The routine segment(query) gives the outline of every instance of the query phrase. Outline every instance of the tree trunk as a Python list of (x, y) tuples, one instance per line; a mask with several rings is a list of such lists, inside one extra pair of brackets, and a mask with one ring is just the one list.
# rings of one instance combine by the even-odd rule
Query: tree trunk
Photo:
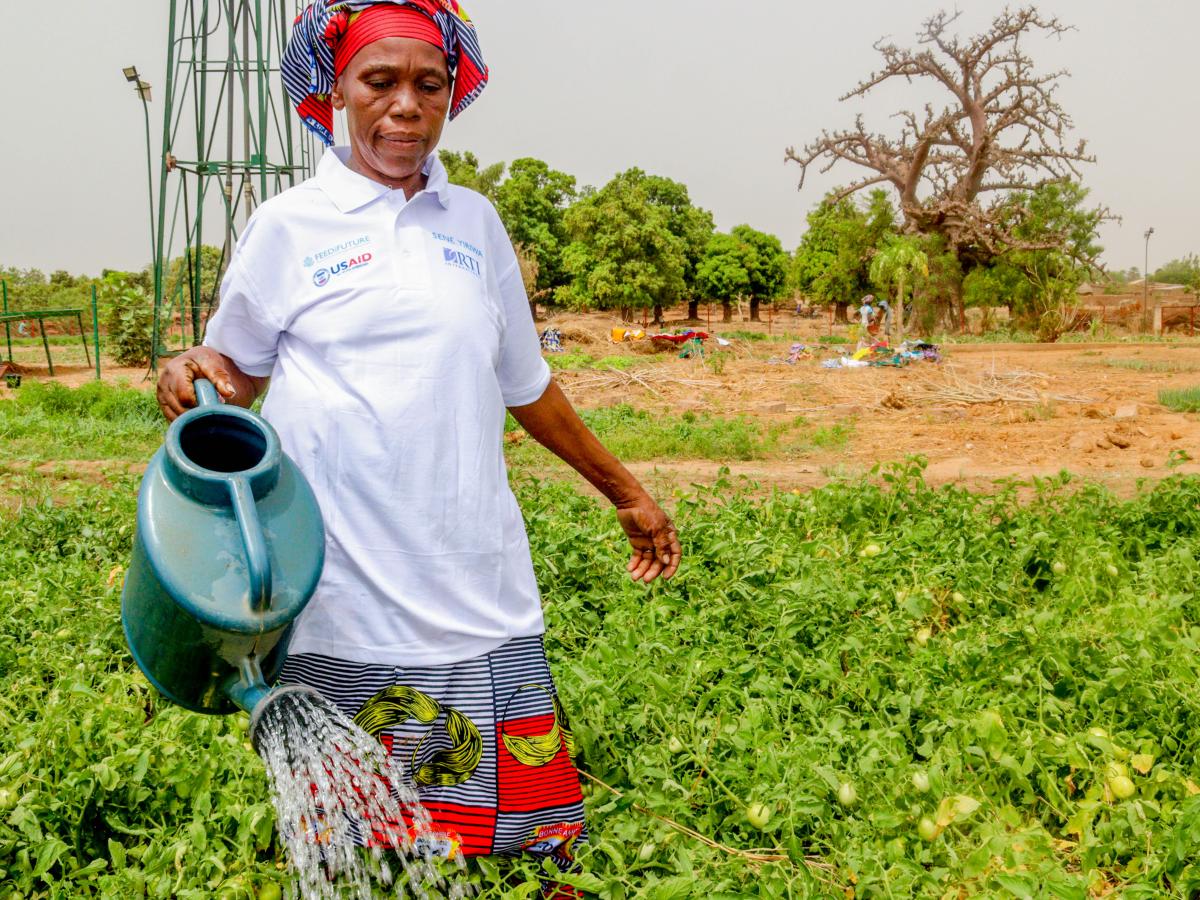
[(663, 326), (665, 322), (663, 315), (663, 306), (660, 304), (655, 304), (653, 308), (654, 313), (653, 324), (657, 326)]
[(623, 307), (621, 310), (621, 318), (622, 322), (632, 322), (634, 317), (634, 310), (629, 307)]
[(900, 273), (899, 280), (896, 304), (896, 316), (895, 323), (896, 337), (895, 342), (898, 347), (904, 340), (904, 317), (905, 309), (904, 298), (905, 286), (903, 273)]
[(964, 332), (966, 328), (964, 294), (964, 278), (962, 274), (962, 266), (960, 262), (957, 273), (951, 273), (950, 282), (951, 298), (951, 327), (955, 329), (960, 333)]
[(727, 300), (721, 300), (722, 310), (722, 323), (730, 323), (732, 320), (732, 308), (731, 301)]
[(755, 322), (760, 322), (760, 298), (751, 296), (750, 301), (750, 321)]
[(699, 318), (698, 312), (699, 300), (690, 300), (688, 304), (687, 322), (691, 323), (698, 322)]
[(848, 322), (848, 311), (849, 303), (846, 302), (839, 301), (835, 303), (835, 321), (839, 323), (844, 324)]

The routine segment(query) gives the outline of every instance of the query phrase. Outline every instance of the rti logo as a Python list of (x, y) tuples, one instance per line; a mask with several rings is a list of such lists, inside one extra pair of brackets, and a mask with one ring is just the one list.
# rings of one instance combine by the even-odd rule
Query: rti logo
[(477, 278), (482, 278), (480, 262), (470, 254), (443, 246), (444, 261), (447, 266), (458, 268), (471, 273)]
[(327, 268), (320, 268), (313, 274), (313, 282), (316, 287), (321, 288), (328, 284), (333, 278), (342, 274), (362, 268), (373, 260), (373, 254), (368, 252), (337, 263)]

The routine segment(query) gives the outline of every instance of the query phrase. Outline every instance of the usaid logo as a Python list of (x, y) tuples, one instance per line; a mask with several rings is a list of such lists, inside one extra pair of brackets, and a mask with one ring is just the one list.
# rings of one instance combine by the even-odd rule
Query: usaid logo
[(323, 287), (331, 281), (333, 277), (364, 267), (373, 260), (373, 254), (368, 252), (337, 263), (328, 268), (321, 268), (314, 273), (313, 280), (314, 285), (319, 288)]
[(445, 265), (469, 272), (479, 279), (482, 275), (480, 262), (473, 256), (467, 253), (449, 248), (444, 246), (443, 251)]

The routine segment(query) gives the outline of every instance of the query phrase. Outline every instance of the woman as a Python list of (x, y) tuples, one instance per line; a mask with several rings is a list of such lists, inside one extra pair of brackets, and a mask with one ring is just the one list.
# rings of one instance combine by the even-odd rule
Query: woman
[(630, 473), (587, 430), (549, 374), (539, 346), (514, 252), (495, 210), (480, 195), (450, 184), (435, 152), (444, 125), (481, 93), (488, 79), (471, 23), (452, 0), (326, 1), (312, 5), (299, 19), (284, 61), (284, 79), (305, 123), (332, 145), (333, 108), (344, 110), (350, 146), (328, 149), (314, 178), (263, 204), (244, 231), (228, 269), (205, 343), (169, 361), (158, 382), (159, 403), (170, 420), (194, 404), (193, 379), (209, 377), (227, 402), (248, 406), (271, 385), (262, 411), (318, 494), (327, 531), (326, 565), (318, 590), (296, 626), (281, 680), (309, 685), (322, 692), (390, 748), (415, 779), (450, 854), (531, 853), (568, 865), (586, 830), (568, 723), (559, 704), (542, 647), (543, 620), (525, 529), (506, 476), (501, 444), (506, 407), (527, 432), (575, 468), (611, 502), (634, 550), (627, 571), (639, 583), (673, 576), (680, 562), (680, 544), (670, 520)]

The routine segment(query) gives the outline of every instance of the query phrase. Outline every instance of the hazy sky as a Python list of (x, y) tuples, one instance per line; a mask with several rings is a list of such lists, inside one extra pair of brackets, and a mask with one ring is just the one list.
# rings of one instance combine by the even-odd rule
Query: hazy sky
[[(796, 191), (799, 168), (783, 162), (785, 147), (804, 144), (826, 127), (847, 126), (860, 111), (872, 127), (889, 128), (888, 116), (917, 96), (901, 86), (846, 104), (836, 98), (877, 65), (872, 43), (884, 35), (909, 43), (920, 23), (939, 3), (868, 0), (821, 4), (790, 0), (606, 0), (468, 0), (493, 76), (482, 98), (445, 131), (442, 147), (473, 150), (485, 163), (534, 155), (594, 186), (632, 165), (687, 183), (695, 202), (712, 210), (722, 230), (743, 222), (776, 233), (791, 249), (805, 228), (805, 214), (830, 186), (852, 180), (857, 171), (845, 165)], [(0, 4), (0, 74), (11, 96), (0, 151), (0, 263), (95, 274), (103, 267), (139, 267), (149, 254), (142, 110), (119, 69), (134, 62), (157, 89), (163, 84), (168, 0), (122, 0), (118, 17), (112, 1), (62, 0), (36, 7), (8, 0)], [(1115, 269), (1143, 265), (1143, 231), (1152, 224), (1151, 267), (1200, 248), (1200, 0), (1043, 0), (1039, 7), (1078, 28), (1060, 40), (1036, 40), (1025, 45), (1044, 70), (1067, 68), (1074, 74), (1060, 88), (1060, 98), (1099, 161), (1084, 177), (1096, 200), (1124, 218), (1102, 230), (1106, 262)], [(999, 1), (960, 0), (961, 30), (975, 32), (1004, 6)]]

